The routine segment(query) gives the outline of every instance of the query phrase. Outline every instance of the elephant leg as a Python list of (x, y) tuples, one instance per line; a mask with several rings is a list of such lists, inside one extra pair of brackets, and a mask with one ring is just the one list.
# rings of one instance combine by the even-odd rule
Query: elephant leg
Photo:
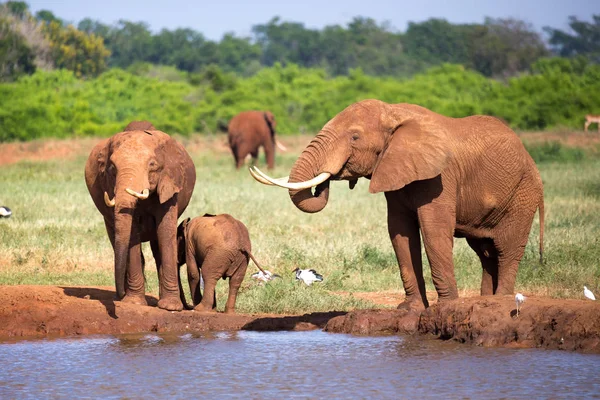
[(397, 307), (400, 308), (418, 311), (428, 307), (429, 305), (426, 295), (425, 284), (423, 276), (420, 238), (419, 233), (419, 227), (415, 216), (407, 212), (402, 212), (399, 208), (400, 206), (393, 201), (393, 198), (386, 193), (388, 208), (388, 232), (397, 258), (406, 297), (405, 301)]
[(429, 261), (433, 282), (438, 294), (438, 302), (450, 300), (458, 298), (458, 292), (456, 280), (454, 273), (453, 254), (454, 230), (456, 222), (455, 214), (448, 210), (447, 205), (443, 204), (430, 203), (420, 207), (418, 211), (419, 224), (421, 229), (426, 253)]
[(274, 168), (275, 160), (275, 147), (274, 143), (268, 143), (270, 144), (264, 146), (265, 156), (268, 169), (272, 169)]
[(480, 259), (482, 266), (481, 296), (494, 294), (498, 285), (498, 255), (493, 243), (492, 239), (466, 238), (469, 245), (476, 253)]
[(248, 264), (248, 259), (246, 258), (241, 261), (241, 263), (239, 267), (229, 279), (229, 289), (228, 298), (225, 307), (225, 313), (235, 313), (235, 307), (237, 295), (238, 291), (245, 276)]
[(147, 305), (145, 297), (145, 285), (143, 269), (144, 260), (141, 247), (142, 247), (138, 237), (136, 237), (133, 244), (129, 250), (129, 259), (128, 261), (126, 294), (122, 301), (126, 303), (129, 303), (141, 305)]
[(157, 219), (157, 233), (161, 263), (159, 274), (159, 297), (158, 308), (165, 309), (171, 311), (180, 311), (184, 308), (180, 297), (177, 260), (177, 240), (176, 236), (177, 222), (177, 206), (173, 203), (161, 217)]
[(192, 299), (193, 305), (196, 306), (200, 303), (202, 299), (202, 295), (200, 289), (201, 282), (200, 281), (200, 274), (195, 255), (189, 247), (186, 250), (186, 262), (188, 278), (188, 282)]
[(519, 264), (524, 254), (530, 230), (532, 220), (532, 216), (530, 224), (523, 224), (517, 229), (504, 229), (504, 235), (500, 236), (496, 241), (497, 243), (496, 247), (498, 252), (498, 283), (494, 294), (505, 295), (513, 293)]
[(256, 165), (258, 161), (258, 156), (259, 150), (257, 147), (255, 151), (250, 152), (251, 158), (252, 156), (252, 161), (251, 161), (253, 165)]
[(204, 289), (201, 302), (194, 309), (197, 311), (210, 312), (214, 312), (216, 308), (216, 285), (222, 274), (224, 262), (226, 263), (230, 262), (218, 252), (210, 251), (205, 257), (202, 263), (201, 270), (201, 274), (204, 281)]
[[(162, 260), (158, 240), (151, 240), (150, 245), (155, 262), (157, 270), (157, 274), (160, 278), (160, 273), (162, 265)], [(190, 309), (187, 303), (183, 289), (182, 285), (180, 272), (180, 268), (178, 266), (177, 270), (178, 278), (178, 283), (180, 295), (180, 299), (183, 304), (185, 309)]]

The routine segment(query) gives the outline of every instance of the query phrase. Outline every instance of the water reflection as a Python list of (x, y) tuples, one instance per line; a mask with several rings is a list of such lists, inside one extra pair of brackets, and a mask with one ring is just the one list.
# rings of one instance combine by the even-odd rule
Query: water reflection
[(600, 356), (529, 349), (485, 349), (441, 341), (396, 337), (358, 337), (320, 332), (241, 332), (127, 335), (116, 337), (104, 336), (70, 339), (32, 341), (0, 344), (0, 398), (183, 398), (188, 399), (202, 396), (238, 398), (350, 398), (397, 398), (418, 396), (428, 398), (539, 398), (592, 397), (600, 395)]

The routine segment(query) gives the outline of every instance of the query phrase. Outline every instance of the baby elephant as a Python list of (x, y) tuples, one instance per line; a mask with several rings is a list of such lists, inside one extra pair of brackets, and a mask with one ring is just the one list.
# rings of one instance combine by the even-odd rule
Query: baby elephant
[[(227, 214), (214, 215), (207, 214), (203, 216), (185, 220), (179, 225), (177, 234), (178, 248), (178, 265), (187, 264), (188, 279), (195, 311), (211, 311), (216, 308), (216, 299), (215, 290), (217, 282), (220, 278), (229, 278), (229, 293), (225, 308), (225, 313), (234, 313), (237, 293), (245, 275), (250, 257), (258, 265), (251, 253), (251, 244), (248, 231), (244, 224)], [(204, 294), (200, 293), (200, 272), (204, 283)]]

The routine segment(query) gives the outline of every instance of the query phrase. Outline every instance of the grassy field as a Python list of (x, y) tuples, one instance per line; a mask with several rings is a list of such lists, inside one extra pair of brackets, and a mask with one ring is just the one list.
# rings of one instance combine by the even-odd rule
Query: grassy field
[[(310, 215), (297, 210), (290, 201), (286, 190), (264, 186), (254, 181), (245, 169), (236, 172), (223, 136), (196, 138), (184, 141), (196, 164), (198, 177), (194, 195), (183, 217), (193, 217), (206, 213), (228, 213), (244, 222), (249, 229), (255, 257), (268, 269), (283, 276), (281, 280), (260, 286), (249, 277), (257, 268), (251, 263), (236, 306), (240, 312), (294, 313), (372, 307), (376, 305), (356, 296), (339, 293), (390, 291), (399, 293), (402, 287), (393, 251), (387, 235), (384, 196), (368, 194), (368, 180), (361, 180), (351, 193), (346, 182), (332, 182), (329, 204), (322, 212)], [(101, 217), (91, 201), (83, 179), (84, 164), (94, 139), (82, 139), (88, 142), (77, 141), (39, 142), (22, 145), (0, 145), (0, 153), (31, 147), (34, 158), (0, 166), (0, 205), (8, 205), (13, 211), (13, 218), (0, 220), (0, 284), (113, 285), (113, 255)], [(581, 298), (583, 285), (600, 293), (600, 161), (595, 147), (591, 152), (529, 146), (546, 156), (539, 166), (545, 186), (546, 211), (545, 264), (539, 266), (537, 250), (539, 227), (536, 216), (524, 258), (520, 265), (516, 289), (528, 295)], [(463, 239), (456, 239), (454, 257), (459, 290), (462, 294), (478, 292), (482, 270), (478, 259)], [(290, 152), (278, 155), (274, 176), (285, 176), (300, 151), (312, 136), (286, 138)], [(324, 283), (307, 287), (294, 281), (292, 271), (295, 267), (314, 268), (324, 275)], [(151, 260), (146, 269), (148, 292), (156, 294), (158, 290), (155, 266)], [(219, 309), (223, 309), (227, 288), (226, 281), (219, 281)], [(426, 264), (427, 290), (434, 290)], [(153, 259), (146, 243), (143, 249), (147, 260)], [(48, 148), (57, 152), (58, 159), (46, 154)]]

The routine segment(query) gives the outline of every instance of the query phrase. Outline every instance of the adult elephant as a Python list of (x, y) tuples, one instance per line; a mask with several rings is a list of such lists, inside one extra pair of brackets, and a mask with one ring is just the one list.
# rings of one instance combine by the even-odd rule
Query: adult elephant
[(85, 166), (85, 180), (91, 196), (97, 208), (104, 217), (105, 226), (114, 251), (115, 280), (117, 296), (125, 302), (146, 305), (144, 285), (142, 242), (149, 241), (157, 266), (160, 287), (158, 307), (169, 310), (182, 310), (183, 306), (178, 276), (176, 235), (178, 218), (188, 205), (194, 188), (196, 176), (194, 164), (183, 146), (165, 133), (157, 130), (134, 130), (124, 131), (100, 142), (92, 150)]
[(245, 111), (238, 114), (232, 118), (228, 125), (228, 141), (236, 163), (236, 168), (239, 169), (244, 163), (246, 157), (250, 154), (254, 162), (257, 161), (259, 148), (263, 146), (268, 168), (273, 169), (275, 161), (275, 146), (285, 152), (285, 148), (275, 137), (275, 133), (276, 123), (274, 115), (269, 111)]
[[(250, 169), (253, 176), (261, 182), (288, 188), (293, 203), (302, 211), (312, 213), (322, 210), (327, 205), (330, 180), (348, 180), (351, 190), (361, 176), (370, 179), (369, 192), (374, 193), (384, 192), (387, 202), (387, 218), (389, 235), (397, 258), (407, 300), (398, 307), (419, 310), (428, 307), (422, 268), (420, 232), (423, 238), (434, 284), (441, 301), (458, 298), (453, 261), (453, 237), (465, 237), (480, 258), (483, 270), (481, 295), (513, 293), (518, 265), (523, 255), (535, 212), (540, 208), (540, 261), (542, 256), (543, 230), (543, 184), (535, 164), (516, 135), (510, 128), (494, 117), (476, 116), (455, 119), (440, 115), (417, 105), (405, 104), (389, 104), (376, 100), (364, 100), (348, 107), (328, 122), (304, 150), (292, 168), (289, 178), (275, 180), (255, 169)], [(310, 190), (316, 186), (314, 195)]]

